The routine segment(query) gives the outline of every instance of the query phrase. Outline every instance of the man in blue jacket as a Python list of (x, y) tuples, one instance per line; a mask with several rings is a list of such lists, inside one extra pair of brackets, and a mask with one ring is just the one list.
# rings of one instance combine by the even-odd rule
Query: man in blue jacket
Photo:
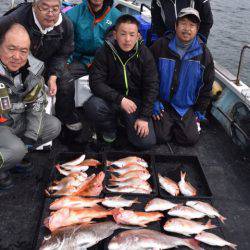
[(180, 10), (176, 23), (176, 32), (168, 35), (158, 40), (151, 48), (153, 54), (157, 63), (160, 81), (160, 90), (158, 100), (154, 105), (153, 116), (155, 123), (156, 135), (159, 142), (168, 142), (174, 137), (179, 144), (186, 145), (193, 145), (198, 141), (199, 135), (196, 120), (196, 116), (202, 117), (205, 112), (210, 101), (210, 94), (214, 78), (214, 65), (212, 57), (207, 47), (197, 35), (199, 29), (200, 19), (198, 11), (189, 7)]
[(77, 79), (78, 78), (89, 73), (89, 68), (93, 61), (96, 50), (102, 46), (104, 42), (106, 33), (109, 28), (114, 25), (117, 19), (121, 14), (116, 8), (112, 7), (113, 1), (107, 0), (83, 0), (82, 4), (78, 5), (67, 12), (66, 14), (72, 22), (74, 27), (74, 33), (75, 49), (71, 58), (73, 63), (70, 67), (73, 77)]

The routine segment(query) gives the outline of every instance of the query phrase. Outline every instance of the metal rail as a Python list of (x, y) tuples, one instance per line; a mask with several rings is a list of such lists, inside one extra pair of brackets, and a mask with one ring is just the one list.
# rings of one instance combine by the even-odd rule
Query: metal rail
[(250, 44), (245, 44), (247, 45), (244, 45), (241, 51), (241, 53), (239, 63), (237, 76), (235, 81), (236, 85), (238, 85), (239, 87), (240, 83), (240, 77), (239, 77), (242, 64), (242, 61), (245, 50), (250, 48)]

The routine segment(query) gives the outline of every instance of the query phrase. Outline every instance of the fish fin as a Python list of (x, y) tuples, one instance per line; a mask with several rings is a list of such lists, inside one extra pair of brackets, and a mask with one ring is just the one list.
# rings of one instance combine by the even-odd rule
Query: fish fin
[(134, 201), (133, 199), (133, 203), (139, 203), (137, 204), (141, 203), (138, 198), (138, 196)]
[(224, 222), (226, 219), (226, 217), (224, 217), (221, 215), (218, 217), (223, 224), (226, 222)]
[(50, 192), (46, 189), (45, 190), (45, 195), (46, 197), (50, 197), (51, 196)]
[(183, 239), (183, 243), (186, 243), (182, 245), (184, 245), (194, 250), (204, 250), (202, 249), (204, 248), (200, 247), (199, 243), (200, 242), (194, 239)]
[(216, 228), (217, 226), (212, 224), (210, 218), (207, 223), (205, 225), (207, 228), (208, 229)]

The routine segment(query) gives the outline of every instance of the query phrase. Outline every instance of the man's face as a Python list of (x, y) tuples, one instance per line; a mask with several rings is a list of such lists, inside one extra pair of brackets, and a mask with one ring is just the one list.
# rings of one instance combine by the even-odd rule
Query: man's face
[(176, 25), (175, 30), (176, 28), (176, 34), (180, 41), (184, 43), (188, 43), (188, 42), (192, 41), (197, 34), (198, 30), (198, 24), (193, 22), (188, 19), (184, 17), (185, 18), (180, 19)]
[(54, 26), (54, 25), (58, 20), (60, 12), (60, 1), (58, 0), (38, 0), (34, 5), (34, 11), (39, 22), (43, 29), (48, 28)]
[(18, 71), (18, 70), (26, 64), (29, 52), (30, 44), (30, 40), (28, 35), (24, 30), (19, 28), (14, 27), (6, 33), (4, 40), (0, 46), (0, 59), (5, 66), (6, 66), (9, 71), (14, 72)]
[(125, 23), (121, 23), (116, 31), (114, 31), (114, 36), (117, 41), (119, 46), (123, 51), (127, 52), (133, 49), (139, 38), (139, 34), (137, 25), (135, 24)]
[(104, 0), (90, 0), (90, 4), (93, 6), (95, 6), (95, 8), (99, 8), (97, 7), (102, 8)]

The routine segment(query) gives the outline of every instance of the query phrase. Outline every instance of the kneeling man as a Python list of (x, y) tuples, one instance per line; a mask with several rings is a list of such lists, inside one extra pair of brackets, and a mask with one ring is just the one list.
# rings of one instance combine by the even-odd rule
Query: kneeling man
[(156, 141), (153, 125), (151, 117), (153, 105), (158, 93), (158, 82), (157, 71), (152, 54), (149, 50), (139, 39), (140, 38), (138, 30), (139, 23), (133, 16), (127, 15), (123, 15), (117, 19), (113, 35), (113, 39), (106, 41), (105, 45), (97, 52), (90, 75), (90, 87), (94, 95), (85, 105), (87, 115), (94, 124), (97, 130), (101, 132), (105, 142), (115, 142), (117, 135), (117, 118), (120, 117), (124, 120), (126, 127), (128, 139), (135, 147), (142, 149), (147, 149), (154, 145)]
[(16, 164), (20, 163), (28, 151), (27, 148), (36, 147), (53, 139), (59, 135), (61, 127), (60, 123), (58, 119), (45, 113), (46, 97), (44, 90), (44, 79), (37, 73), (34, 70), (28, 61), (28, 57), (30, 49), (30, 39), (26, 30), (22, 25), (15, 23), (10, 23), (0, 30), (0, 139), (0, 189), (4, 189), (12, 186), (11, 176), (8, 170), (12, 169)]

